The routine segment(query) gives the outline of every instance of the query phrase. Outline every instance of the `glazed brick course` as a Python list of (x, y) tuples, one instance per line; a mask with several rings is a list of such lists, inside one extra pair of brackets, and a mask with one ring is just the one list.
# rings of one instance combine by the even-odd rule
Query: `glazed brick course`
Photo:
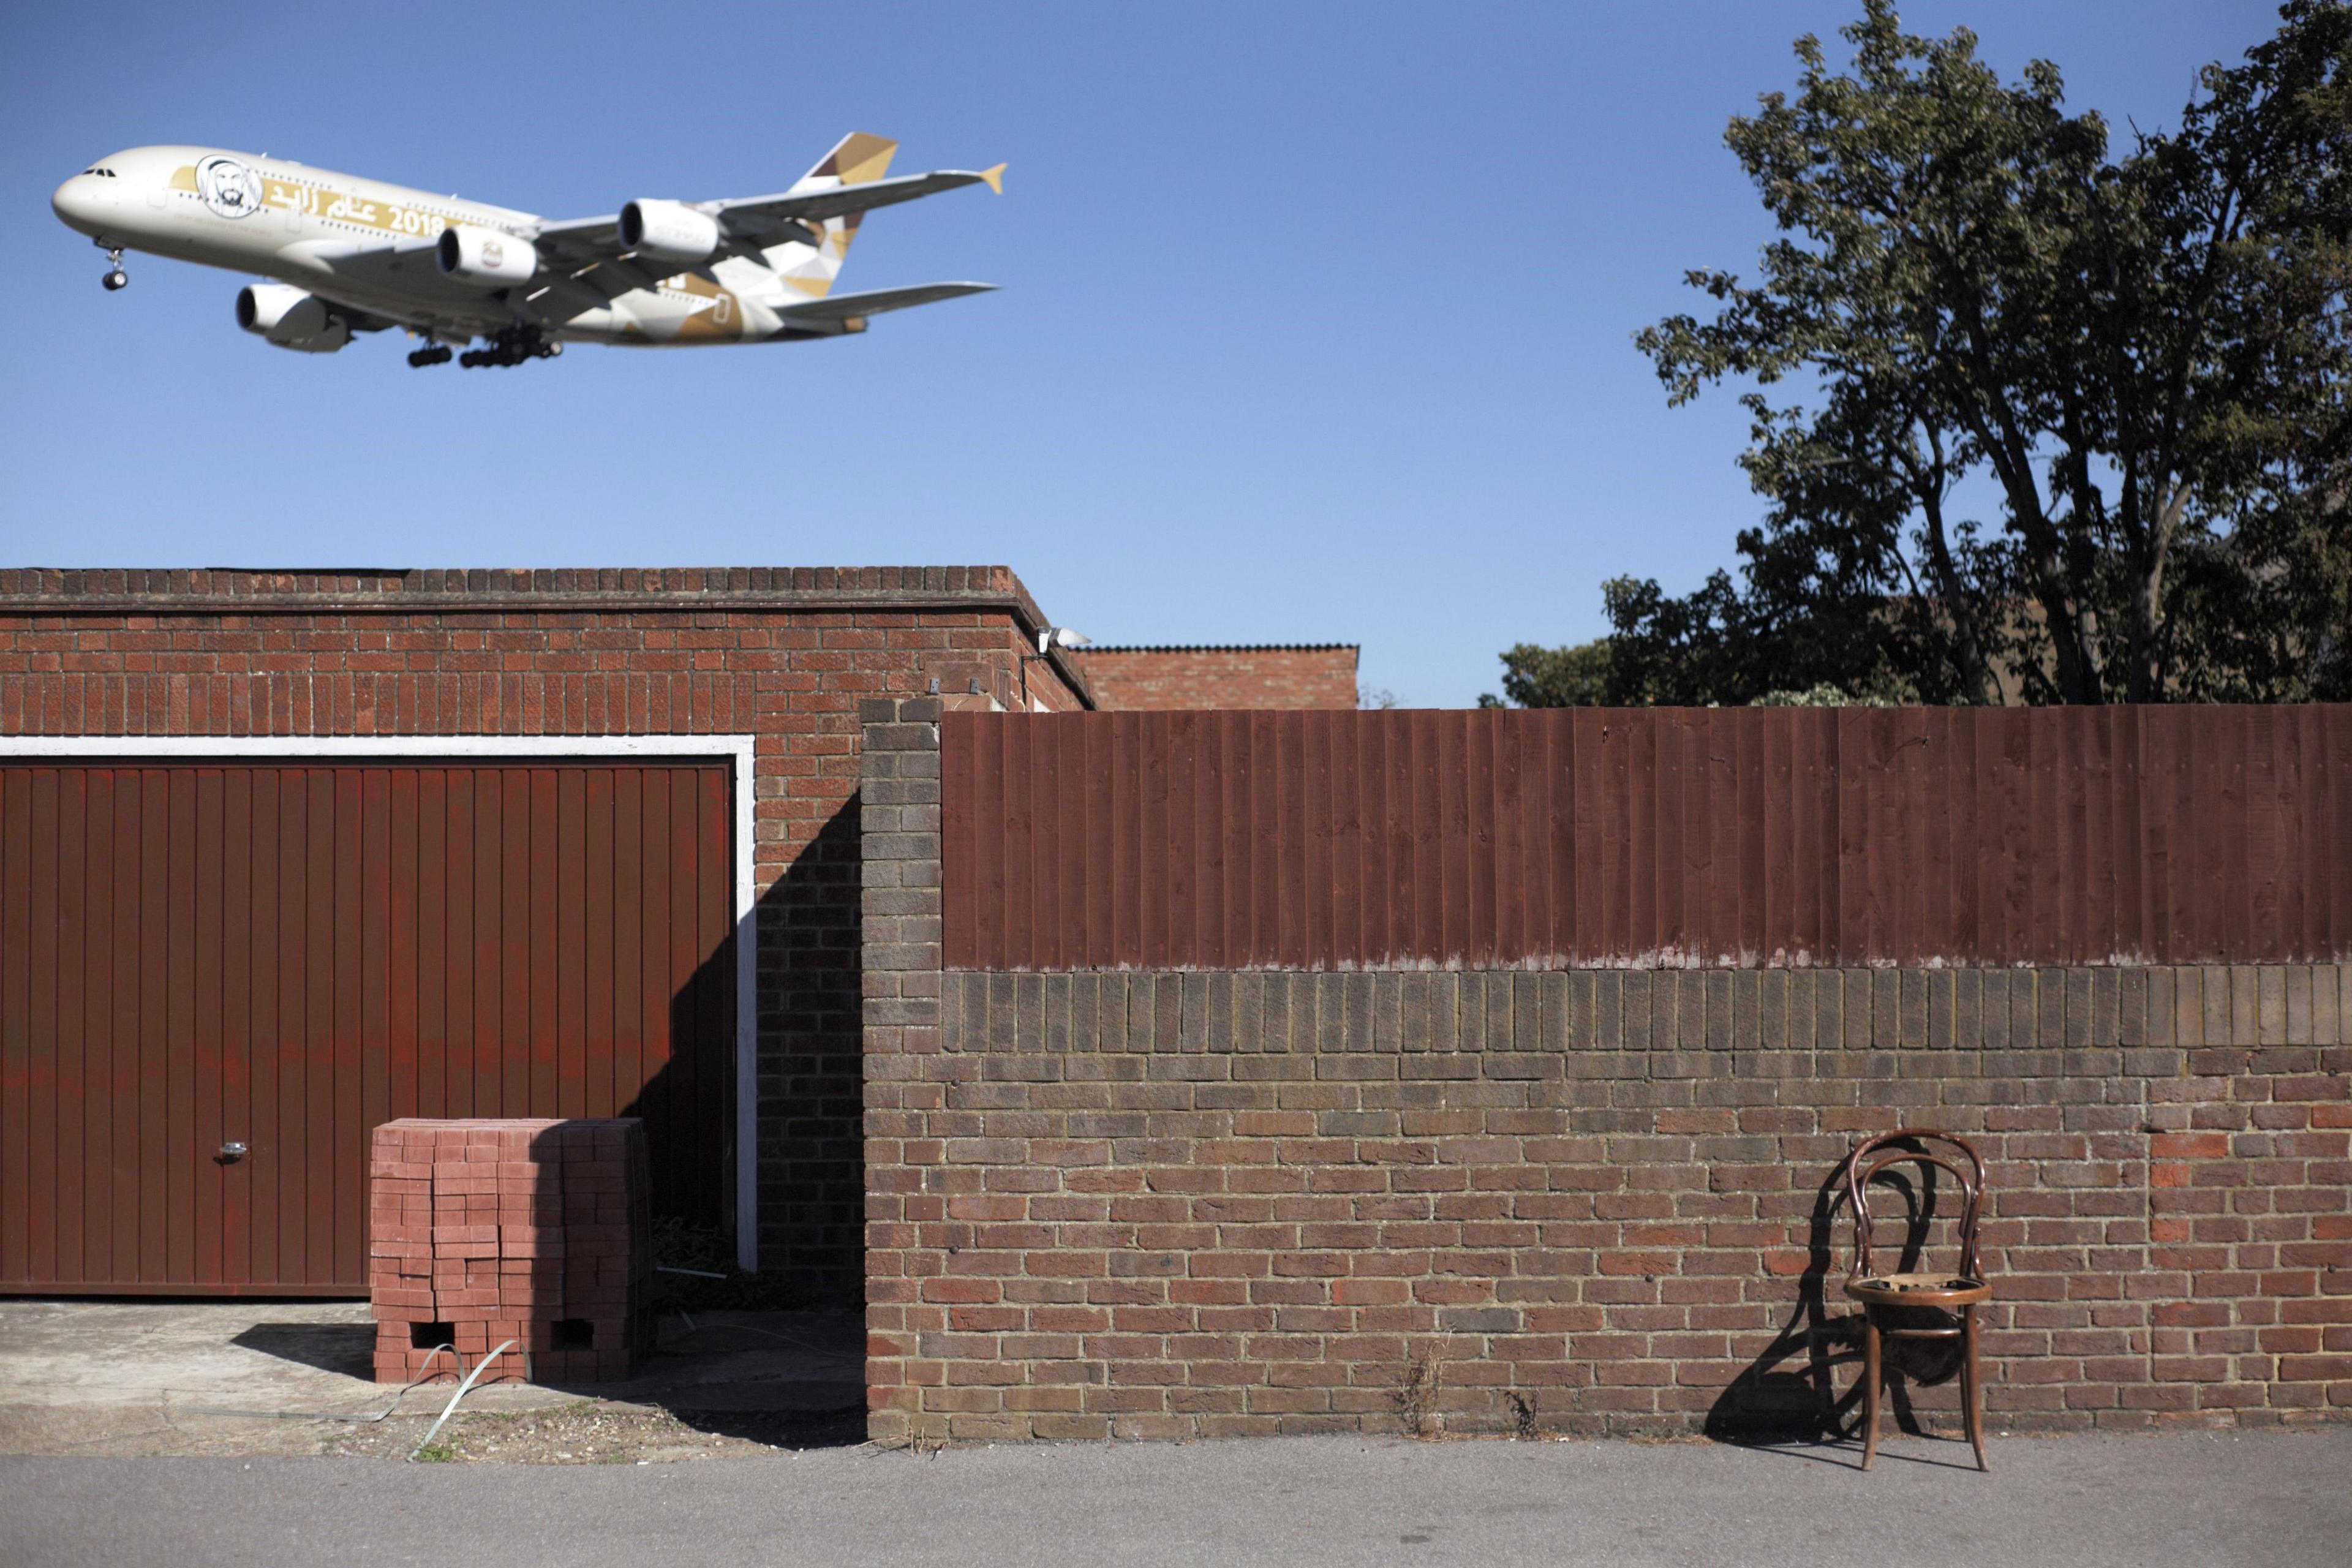
[[(858, 841), (855, 814), (861, 697), (940, 689), (1013, 704), (1020, 689), (1021, 658), (1045, 621), (1015, 576), (1003, 567), (307, 574), (0, 570), (0, 735), (23, 736), (633, 735), (748, 733), (755, 737), (760, 1220), (762, 1264), (824, 1299), (853, 1300), (860, 1289), (858, 1131)], [(1081, 702), (1085, 679), (1060, 654), (1029, 668), (1028, 692), (1052, 707)]]
[[(1853, 1141), (1905, 1123), (1946, 1126), (1977, 1140), (1993, 1167), (1983, 1249), (1998, 1294), (1987, 1310), (1988, 1404), (1997, 1430), (2297, 1423), (2352, 1415), (2352, 965), (2129, 969), (971, 973), (939, 968), (936, 757), (924, 750), (937, 704), (868, 705), (866, 1093), (870, 1430), (877, 1438), (1205, 1436), (1436, 1427), (1640, 1435), (1834, 1428), (1856, 1368), (1855, 1323), (1839, 1290), (1850, 1237), (1832, 1178)], [(1958, 1415), (1948, 1384), (1906, 1392), (1930, 1427)]]
[(371, 1300), (379, 1331), (374, 1361), (377, 1381), (404, 1383), (452, 1369), (450, 1358), (419, 1343), (415, 1325), (446, 1325), (462, 1374), (509, 1341), (517, 1349), (488, 1363), (478, 1382), (613, 1381), (627, 1377), (653, 1346), (655, 1289), (647, 1158), (642, 1121), (633, 1119), (400, 1119), (373, 1129), (371, 1153)]

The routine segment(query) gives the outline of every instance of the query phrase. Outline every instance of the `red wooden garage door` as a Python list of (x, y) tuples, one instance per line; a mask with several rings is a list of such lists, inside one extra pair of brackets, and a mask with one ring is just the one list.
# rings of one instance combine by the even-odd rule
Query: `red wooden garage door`
[(370, 1128), (396, 1116), (645, 1116), (657, 1211), (716, 1224), (728, 1210), (733, 1016), (730, 780), (726, 765), (631, 762), (624, 765), (529, 763), (11, 763), (0, 766), (0, 1291), (357, 1294), (365, 1289), (365, 1147)]

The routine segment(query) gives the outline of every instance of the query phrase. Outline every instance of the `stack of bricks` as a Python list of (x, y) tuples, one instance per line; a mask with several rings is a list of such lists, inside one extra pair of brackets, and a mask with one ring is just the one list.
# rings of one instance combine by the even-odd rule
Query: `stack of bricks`
[(410, 1382), (453, 1365), (433, 1347), (446, 1344), (470, 1370), (503, 1341), (517, 1344), (482, 1373), (480, 1382), (609, 1381), (627, 1377), (652, 1345), (654, 1293), (647, 1159), (641, 1121), (624, 1120), (411, 1120), (384, 1122), (373, 1134), (371, 1173), (371, 1297), (379, 1330), (374, 1367), (378, 1382)]

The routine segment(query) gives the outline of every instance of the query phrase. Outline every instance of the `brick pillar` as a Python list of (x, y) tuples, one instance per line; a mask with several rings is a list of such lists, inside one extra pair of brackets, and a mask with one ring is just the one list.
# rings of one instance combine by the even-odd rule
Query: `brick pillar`
[(908, 1264), (923, 1204), (922, 1173), (910, 1161), (908, 1142), (923, 1136), (927, 1111), (940, 1108), (944, 1089), (929, 1068), (940, 1051), (941, 927), (940, 699), (867, 699), (860, 703), (863, 747), (860, 783), (864, 1110), (869, 1436), (878, 1441), (901, 1440), (916, 1429), (919, 1373), (911, 1366), (921, 1325)]

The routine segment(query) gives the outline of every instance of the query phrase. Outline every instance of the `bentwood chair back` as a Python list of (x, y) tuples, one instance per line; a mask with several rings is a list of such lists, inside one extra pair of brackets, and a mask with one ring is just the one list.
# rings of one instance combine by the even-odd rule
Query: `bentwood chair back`
[[(1855, 1241), (1844, 1292), (1863, 1308), (1864, 1470), (1873, 1467), (1878, 1440), (1885, 1339), (1958, 1341), (1965, 1430), (1980, 1470), (1987, 1468), (1982, 1433), (1982, 1397), (1977, 1309), (1993, 1294), (1979, 1262), (1978, 1230), (1987, 1183), (1986, 1165), (1971, 1143), (1956, 1134), (1934, 1129), (1905, 1128), (1866, 1140), (1849, 1155), (1845, 1171)], [(1933, 1216), (1939, 1173), (1948, 1174), (1958, 1189), (1960, 1210), (1956, 1221), (1957, 1267), (1948, 1271), (1914, 1267), (1888, 1272), (1876, 1266), (1870, 1200), (1872, 1183), (1900, 1166), (1917, 1166), (1919, 1177), (1901, 1264), (1916, 1265), (1926, 1222)]]

